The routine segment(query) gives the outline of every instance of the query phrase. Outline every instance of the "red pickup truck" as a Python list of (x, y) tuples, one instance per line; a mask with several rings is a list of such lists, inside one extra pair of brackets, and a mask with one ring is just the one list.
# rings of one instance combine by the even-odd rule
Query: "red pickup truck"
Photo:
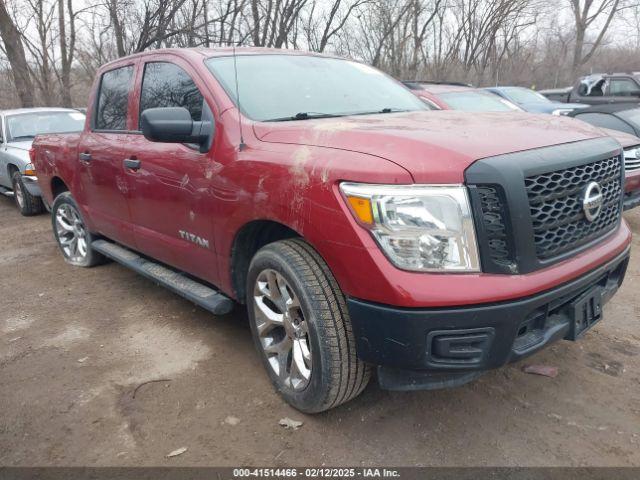
[(382, 388), (406, 390), (439, 388), (464, 384), (486, 371), (523, 358), (559, 339), (575, 340), (602, 318), (602, 305), (612, 297), (624, 278), (632, 236), (622, 217), (623, 168), (621, 146), (599, 130), (563, 117), (431, 111), (401, 84), (369, 66), (343, 59), (299, 52), (260, 49), (160, 50), (119, 59), (99, 69), (83, 133), (38, 136), (31, 153), (43, 194), (52, 206), (53, 231), (67, 262), (84, 268), (112, 258), (217, 314), (228, 313), (236, 302), (246, 305), (255, 342), (275, 387), (290, 404), (305, 412), (320, 412), (350, 400), (364, 389), (374, 368)]

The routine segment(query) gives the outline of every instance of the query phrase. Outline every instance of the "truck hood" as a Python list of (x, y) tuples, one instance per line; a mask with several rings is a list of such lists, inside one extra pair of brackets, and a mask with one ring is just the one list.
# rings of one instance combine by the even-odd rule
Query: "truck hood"
[(7, 149), (13, 149), (25, 151), (29, 151), (31, 147), (33, 142), (32, 140), (27, 140), (29, 141), (11, 142), (7, 144)]
[(604, 128), (600, 128), (606, 135), (611, 137), (615, 139), (620, 143), (623, 148), (627, 148), (636, 146), (640, 145), (640, 138), (630, 134), (621, 131)]
[(405, 168), (417, 183), (463, 183), (465, 169), (479, 159), (520, 151), (591, 139), (605, 136), (602, 131), (585, 123), (561, 116), (541, 115), (519, 112), (470, 113), (448, 110), (345, 117), (341, 118), (269, 123), (265, 122), (253, 124), (255, 133), (260, 141), (287, 144), (315, 146), (353, 151), (384, 158)]

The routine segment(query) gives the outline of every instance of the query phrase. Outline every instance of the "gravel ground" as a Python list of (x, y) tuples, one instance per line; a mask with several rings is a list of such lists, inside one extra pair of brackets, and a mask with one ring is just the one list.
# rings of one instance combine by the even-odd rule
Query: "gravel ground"
[[(20, 218), (10, 199), (0, 197), (0, 269), (0, 465), (159, 465), (258, 465), (281, 466), (359, 465), (624, 466), (640, 466), (640, 294), (640, 235), (634, 239), (632, 259), (625, 285), (605, 310), (606, 319), (577, 343), (562, 341), (526, 361), (560, 367), (557, 378), (524, 374), (519, 363), (488, 374), (473, 383), (454, 390), (397, 394), (380, 390), (373, 382), (358, 399), (335, 410), (315, 416), (305, 416), (285, 405), (272, 389), (252, 345), (248, 324), (241, 313), (217, 318), (118, 265), (110, 264), (91, 269), (74, 268), (65, 264), (54, 243), (48, 215)], [(305, 422), (297, 431), (286, 430), (277, 424), (283, 416)], [(639, 211), (624, 215), (634, 231), (640, 233)], [(167, 453), (185, 446), (187, 452), (168, 459)]]

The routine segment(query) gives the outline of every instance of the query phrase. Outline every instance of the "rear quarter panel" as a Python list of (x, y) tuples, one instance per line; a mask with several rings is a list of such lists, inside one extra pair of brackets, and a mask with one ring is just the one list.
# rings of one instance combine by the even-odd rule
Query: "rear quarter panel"
[(59, 178), (71, 191), (75, 186), (75, 176), (78, 151), (78, 146), (82, 133), (38, 135), (34, 141), (33, 146), (35, 151), (34, 166), (36, 170), (40, 187), (46, 200), (50, 205), (53, 201), (53, 197), (52, 184), (55, 178)]

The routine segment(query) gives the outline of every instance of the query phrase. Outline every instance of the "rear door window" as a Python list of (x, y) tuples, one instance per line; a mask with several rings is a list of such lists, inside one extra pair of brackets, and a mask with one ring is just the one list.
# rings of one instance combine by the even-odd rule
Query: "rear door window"
[(129, 95), (131, 88), (134, 70), (133, 66), (127, 66), (103, 73), (101, 81), (95, 117), (94, 118), (94, 126), (96, 130), (117, 131), (122, 131), (126, 130), (127, 125), (128, 103)]
[(629, 96), (640, 95), (640, 88), (634, 80), (623, 78), (616, 79), (611, 79), (609, 89), (609, 95), (616, 96)]
[(188, 73), (180, 67), (174, 64), (165, 62), (152, 62), (145, 65), (140, 104), (140, 115), (145, 110), (151, 108), (176, 107), (184, 107), (189, 111), (193, 120), (199, 122), (202, 118), (203, 104), (204, 100), (203, 96)]

